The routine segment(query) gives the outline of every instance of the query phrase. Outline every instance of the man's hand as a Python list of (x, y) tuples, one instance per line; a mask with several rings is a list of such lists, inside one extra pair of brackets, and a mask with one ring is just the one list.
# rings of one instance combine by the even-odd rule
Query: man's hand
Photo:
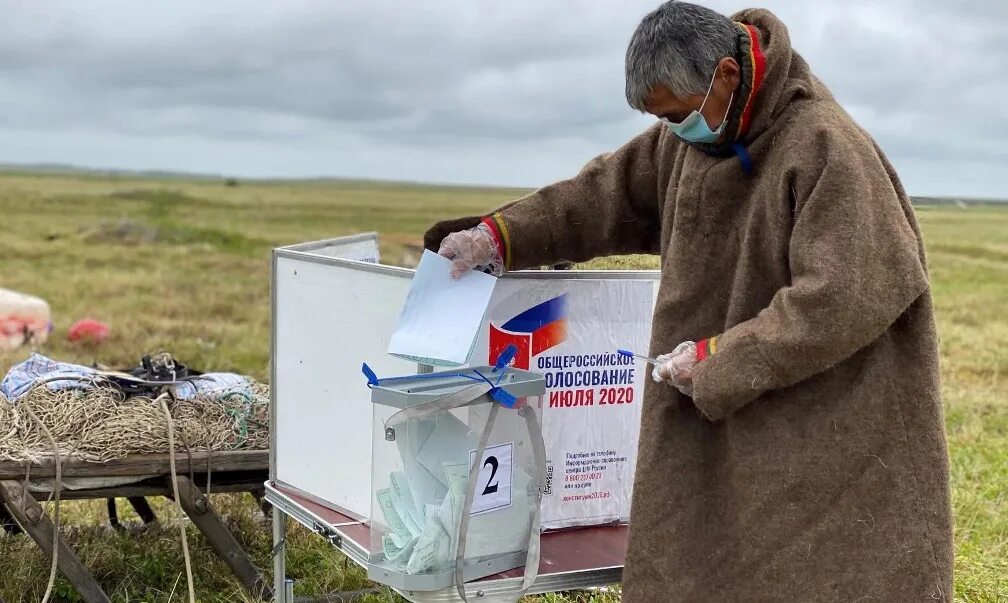
[(456, 279), (476, 268), (489, 268), (494, 275), (499, 276), (503, 273), (503, 262), (493, 235), (488, 226), (482, 223), (476, 227), (466, 230), (451, 233), (442, 240), (438, 254), (452, 261), (451, 276)]
[(692, 397), (692, 371), (698, 361), (696, 344), (691, 341), (680, 343), (671, 353), (659, 355), (656, 359), (658, 362), (654, 367), (652, 375), (655, 382), (668, 382), (684, 394)]

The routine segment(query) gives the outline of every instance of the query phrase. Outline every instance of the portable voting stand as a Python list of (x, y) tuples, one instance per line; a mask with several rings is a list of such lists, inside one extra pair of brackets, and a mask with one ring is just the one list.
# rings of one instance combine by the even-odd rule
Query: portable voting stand
[[(394, 414), (425, 404), (420, 390), (391, 382), (369, 388), (359, 369), (363, 360), (379, 375), (408, 375), (432, 370), (385, 354), (414, 271), (380, 264), (376, 234), (371, 233), (275, 249), (272, 274), (271, 420), (270, 479), (266, 484), (266, 498), (273, 506), (275, 601), (293, 603), (292, 581), (286, 579), (285, 548), (288, 516), (318, 534), (379, 580), (414, 602), (462, 601), (453, 577), (460, 574), (468, 601), (513, 594), (527, 587), (530, 594), (603, 586), (619, 582), (625, 553), (626, 527), (625, 522), (632, 471), (619, 473), (624, 490), (611, 489), (613, 498), (623, 501), (601, 514), (592, 513), (555, 526), (582, 525), (577, 529), (543, 533), (538, 543), (539, 561), (526, 568), (529, 538), (488, 544), (480, 535), (493, 534), (493, 514), (528, 512), (527, 496), (534, 488), (518, 471), (532, 475), (529, 432), (523, 414), (476, 397), (459, 407), (435, 413), (445, 434), (467, 431), (464, 454), (477, 455), (468, 431), (483, 432), (490, 409), (499, 409), (481, 457), (475, 482), (486, 481), (483, 489), (473, 488), (461, 573), (449, 570), (456, 561), (458, 529), (450, 533), (448, 563), (444, 562), (444, 539), (435, 538), (433, 564), (414, 560), (412, 574), (405, 567), (385, 565), (386, 553), (395, 553), (377, 493), (394, 486), (392, 473), (411, 474), (407, 463), (424, 458), (433, 468), (439, 454), (427, 455), (418, 442), (431, 426), (414, 419), (387, 426)], [(491, 321), (504, 329), (503, 344), (517, 343), (522, 350), (513, 366), (536, 372), (508, 369), (513, 388), (530, 386), (538, 378), (556, 330), (521, 333), (520, 312), (546, 298), (569, 293), (570, 342), (554, 349), (614, 350), (621, 345), (645, 348), (658, 274), (654, 271), (534, 271), (509, 274), (498, 281), (502, 316)], [(602, 383), (597, 391), (599, 404), (578, 416), (574, 394), (558, 393), (547, 382), (545, 398), (540, 387), (514, 391), (514, 397), (525, 397), (524, 408), (554, 434), (591, 435), (604, 417), (607, 427), (623, 423), (621, 433), (605, 434), (605, 446), (632, 460), (637, 428), (614, 415), (635, 406), (614, 406), (620, 400), (640, 402), (640, 394)], [(476, 497), (490, 485), (493, 463), (486, 464), (488, 454), (504, 452), (511, 443), (511, 506), (490, 510), (502, 501), (490, 495), (488, 508)], [(414, 528), (420, 530), (414, 550), (427, 526), (429, 481), (415, 486), (406, 480), (414, 500)], [(548, 464), (546, 493), (566, 494), (562, 453), (555, 468)], [(436, 476), (432, 515), (441, 513), (448, 487)], [(579, 312), (578, 304), (607, 309), (603, 321)], [(573, 416), (597, 421), (567, 430), (566, 420)], [(445, 383), (435, 400), (467, 387)], [(595, 345), (581, 335), (580, 324), (589, 324)], [(607, 291), (618, 291), (615, 301), (595, 302)], [(602, 378), (619, 377), (620, 366), (609, 366)], [(635, 341), (624, 339), (629, 331), (637, 333)], [(425, 501), (421, 514), (416, 498)], [(497, 479), (503, 466), (498, 456)]]

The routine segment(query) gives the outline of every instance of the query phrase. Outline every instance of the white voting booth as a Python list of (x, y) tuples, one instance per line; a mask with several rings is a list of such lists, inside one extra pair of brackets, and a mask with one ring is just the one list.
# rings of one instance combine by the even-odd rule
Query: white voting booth
[[(542, 491), (540, 572), (530, 592), (549, 592), (618, 582), (625, 549), (625, 524), (629, 516), (643, 385), (650, 374), (646, 367), (616, 353), (618, 347), (646, 353), (658, 280), (657, 271), (521, 271), (498, 279), (469, 365), (492, 365), (509, 345), (519, 350), (511, 366), (543, 376), (546, 391), (537, 401), (545, 450), (545, 486)], [(376, 233), (280, 247), (273, 255), (271, 384), (272, 388), (270, 481), (266, 484), (267, 498), (274, 506), (276, 600), (284, 602), (291, 585), (285, 578), (283, 549), (287, 515), (323, 536), (365, 568), (378, 536), (371, 532), (375, 488), (382, 489), (372, 454), (382, 443), (382, 431), (375, 428), (370, 389), (361, 369), (364, 362), (380, 377), (406, 376), (431, 370), (386, 353), (415, 271), (380, 264)], [(521, 567), (470, 583), (474, 594), (502, 592), (523, 581)], [(392, 585), (413, 601), (460, 601), (453, 588), (409, 592), (408, 585)]]

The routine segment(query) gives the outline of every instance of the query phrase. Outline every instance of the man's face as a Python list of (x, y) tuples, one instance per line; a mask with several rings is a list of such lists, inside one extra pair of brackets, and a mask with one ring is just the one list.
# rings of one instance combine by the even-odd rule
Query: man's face
[(665, 118), (675, 123), (683, 122), (692, 111), (702, 109), (701, 113), (711, 130), (716, 131), (724, 119), (733, 95), (740, 81), (740, 69), (738, 64), (733, 58), (727, 57), (720, 61), (716, 69), (710, 94), (704, 104), (704, 93), (678, 98), (665, 86), (660, 84), (653, 89), (645, 103), (647, 112), (659, 118)]

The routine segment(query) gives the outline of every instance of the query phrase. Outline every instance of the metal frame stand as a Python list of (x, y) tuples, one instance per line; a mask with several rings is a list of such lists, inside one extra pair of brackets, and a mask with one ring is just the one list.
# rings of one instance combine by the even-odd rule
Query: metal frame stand
[(273, 566), (273, 590), (275, 603), (305, 603), (310, 602), (353, 603), (362, 599), (365, 595), (377, 593), (379, 589), (368, 589), (356, 591), (343, 591), (312, 597), (294, 597), (294, 580), (286, 577), (286, 563), (287, 513), (274, 506), (272, 516), (272, 526), (274, 546), (272, 550)]
[(286, 554), (287, 514), (274, 506), (272, 514), (272, 526), (274, 546), (272, 550), (273, 568), (273, 575), (275, 599), (276, 603), (287, 603), (293, 600), (293, 580), (286, 579), (286, 567), (285, 558)]

